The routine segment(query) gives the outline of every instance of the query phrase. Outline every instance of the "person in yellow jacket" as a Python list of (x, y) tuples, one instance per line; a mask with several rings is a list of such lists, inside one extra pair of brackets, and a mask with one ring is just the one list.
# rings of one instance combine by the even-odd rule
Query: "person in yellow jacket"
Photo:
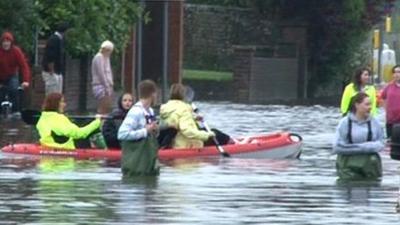
[(177, 128), (178, 131), (172, 143), (172, 148), (200, 148), (204, 146), (204, 142), (215, 136), (214, 132), (209, 132), (198, 129), (196, 121), (193, 112), (192, 106), (184, 101), (185, 93), (185, 89), (184, 85), (180, 84), (172, 84), (170, 91), (170, 99), (166, 104), (161, 105), (160, 112), (160, 116), (161, 120), (167, 124), (168, 126)]
[(346, 115), (349, 110), (350, 102), (353, 96), (355, 96), (357, 93), (362, 92), (366, 93), (369, 97), (371, 101), (371, 113), (373, 116), (376, 115), (377, 111), (377, 107), (376, 90), (374, 86), (369, 84), (370, 82), (370, 72), (367, 68), (364, 68), (357, 70), (353, 78), (353, 82), (349, 84), (346, 86), (342, 96), (340, 108), (342, 115)]
[(75, 124), (70, 121), (64, 114), (64, 109), (66, 105), (63, 95), (59, 93), (50, 93), (45, 99), (43, 105), (43, 110), (36, 126), (40, 136), (40, 144), (44, 146), (64, 149), (65, 150), (75, 150), (75, 145), (74, 140), (87, 138), (91, 134), (99, 128), (101, 123), (99, 114), (96, 119), (87, 125), (83, 127), (79, 127)]

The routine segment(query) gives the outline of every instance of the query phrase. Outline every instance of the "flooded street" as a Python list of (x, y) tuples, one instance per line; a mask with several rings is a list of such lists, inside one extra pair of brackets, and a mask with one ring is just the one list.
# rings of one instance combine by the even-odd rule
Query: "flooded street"
[[(223, 158), (212, 160), (174, 162), (163, 166), (159, 177), (126, 181), (122, 179), (119, 168), (102, 161), (79, 161), (69, 158), (35, 157), (0, 153), (0, 224), (186, 224), (333, 224), (399, 224), (400, 216), (395, 211), (400, 179), (398, 172), (399, 162), (390, 159), (388, 151), (382, 154), (384, 173), (382, 182), (378, 183), (343, 185), (336, 183), (335, 164), (335, 156), (330, 154), (332, 138), (340, 116), (338, 108), (317, 106), (276, 106), (246, 105), (226, 103), (203, 103), (197, 104), (210, 125), (234, 136), (240, 136), (272, 132), (282, 130), (300, 134), (304, 140), (303, 151), (300, 160), (270, 160)], [(0, 128), (0, 140), (2, 147), (5, 143), (28, 141), (32, 138), (32, 128), (17, 120), (1, 121)], [(378, 115), (383, 125), (383, 112)]]

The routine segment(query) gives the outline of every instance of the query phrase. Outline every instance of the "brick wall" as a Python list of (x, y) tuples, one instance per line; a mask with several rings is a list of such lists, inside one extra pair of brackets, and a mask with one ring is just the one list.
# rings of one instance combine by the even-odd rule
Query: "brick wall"
[(183, 16), (183, 0), (178, 1), (170, 1), (169, 4), (169, 44), (168, 48), (169, 52), (169, 59), (168, 63), (169, 69), (169, 81), (172, 83), (176, 83), (181, 81), (182, 74), (183, 46), (183, 29), (184, 31), (183, 23), (184, 25)]
[(251, 64), (256, 48), (251, 46), (234, 46), (234, 62), (233, 77), (234, 87), (236, 91), (235, 96), (236, 101), (243, 102), (248, 102), (249, 98), (249, 95), (251, 72), (252, 65)]
[(252, 68), (250, 83), (249, 98), (249, 103), (263, 103), (280, 102), (283, 100), (293, 100), (297, 99), (298, 85), (297, 79), (298, 71), (298, 58), (274, 58), (254, 57), (251, 64)]
[[(291, 103), (303, 98), (303, 92), (298, 90), (304, 89), (304, 81), (298, 78), (304, 74), (300, 71), (304, 69), (302, 65), (304, 63), (299, 52), (299, 48), (294, 47), (290, 48), (283, 48), (290, 45), (282, 45), (280, 46), (234, 46), (234, 77), (235, 99), (238, 102), (262, 104), (277, 103)], [(291, 52), (287, 50), (292, 49)]]
[[(82, 107), (89, 111), (94, 111), (97, 104), (92, 93), (91, 78), (90, 70), (91, 61), (92, 57), (89, 57), (87, 66), (86, 64), (88, 74), (80, 74), (79, 72), (80, 64), (80, 60), (78, 59), (67, 58), (66, 63), (66, 71), (64, 92), (67, 103), (67, 107), (66, 107), (68, 111), (79, 111)], [(82, 76), (86, 76), (86, 86), (82, 87)], [(83, 102), (84, 106), (81, 105)]]
[(234, 8), (230, 8), (215, 6), (185, 4), (184, 9), (184, 68), (215, 70), (232, 70), (233, 60), (233, 45), (257, 45), (270, 44), (272, 37), (273, 24), (250, 9)]
[(44, 98), (45, 92), (44, 87), (44, 83), (41, 77), (41, 72), (42, 70), (40, 66), (34, 66), (32, 69), (32, 83), (30, 89), (27, 90), (29, 91), (25, 91), (24, 100), (24, 107), (39, 110), (41, 107)]

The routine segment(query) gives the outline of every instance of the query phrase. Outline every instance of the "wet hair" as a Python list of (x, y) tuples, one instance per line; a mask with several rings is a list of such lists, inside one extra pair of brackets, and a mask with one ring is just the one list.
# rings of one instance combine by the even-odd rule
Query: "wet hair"
[(364, 68), (357, 69), (353, 77), (353, 81), (354, 87), (356, 91), (359, 91), (361, 87), (361, 77), (362, 75), (366, 70), (370, 75), (371, 73), (369, 69), (364, 67)]
[(363, 102), (365, 98), (366, 98), (370, 97), (365, 93), (363, 92), (359, 92), (361, 93), (358, 93), (354, 96), (353, 96), (350, 102), (350, 111), (353, 113), (357, 112), (356, 111), (356, 104), (359, 104)]
[(184, 100), (185, 98), (186, 89), (184, 85), (179, 83), (174, 83), (176, 84), (172, 84), (170, 90), (170, 99), (173, 100)]
[(152, 96), (153, 94), (157, 92), (157, 87), (154, 81), (150, 80), (144, 80), (140, 82), (138, 86), (139, 92), (139, 98), (148, 98)]
[(395, 69), (398, 68), (400, 68), (400, 65), (398, 63), (397, 65), (393, 66), (392, 71), (392, 73), (395, 73)]
[(43, 103), (42, 108), (43, 111), (49, 111), (58, 112), (59, 108), (59, 105), (63, 96), (61, 93), (58, 93), (54, 92), (56, 93), (51, 93), (46, 96)]

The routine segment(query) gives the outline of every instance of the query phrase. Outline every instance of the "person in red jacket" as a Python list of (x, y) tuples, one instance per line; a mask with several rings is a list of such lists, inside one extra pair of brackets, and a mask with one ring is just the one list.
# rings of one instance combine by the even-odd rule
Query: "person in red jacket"
[[(24, 89), (25, 88), (29, 87), (31, 78), (31, 73), (26, 59), (22, 51), (19, 47), (14, 44), (14, 38), (11, 32), (4, 32), (0, 39), (1, 44), (0, 51), (0, 86), (3, 86), (10, 99), (12, 103), (12, 111), (16, 113), (19, 109), (18, 89), (19, 85), (19, 73), (23, 74), (22, 75), (23, 81), (21, 85)], [(5, 95), (1, 96), (0, 94), (0, 102), (4, 100)]]

